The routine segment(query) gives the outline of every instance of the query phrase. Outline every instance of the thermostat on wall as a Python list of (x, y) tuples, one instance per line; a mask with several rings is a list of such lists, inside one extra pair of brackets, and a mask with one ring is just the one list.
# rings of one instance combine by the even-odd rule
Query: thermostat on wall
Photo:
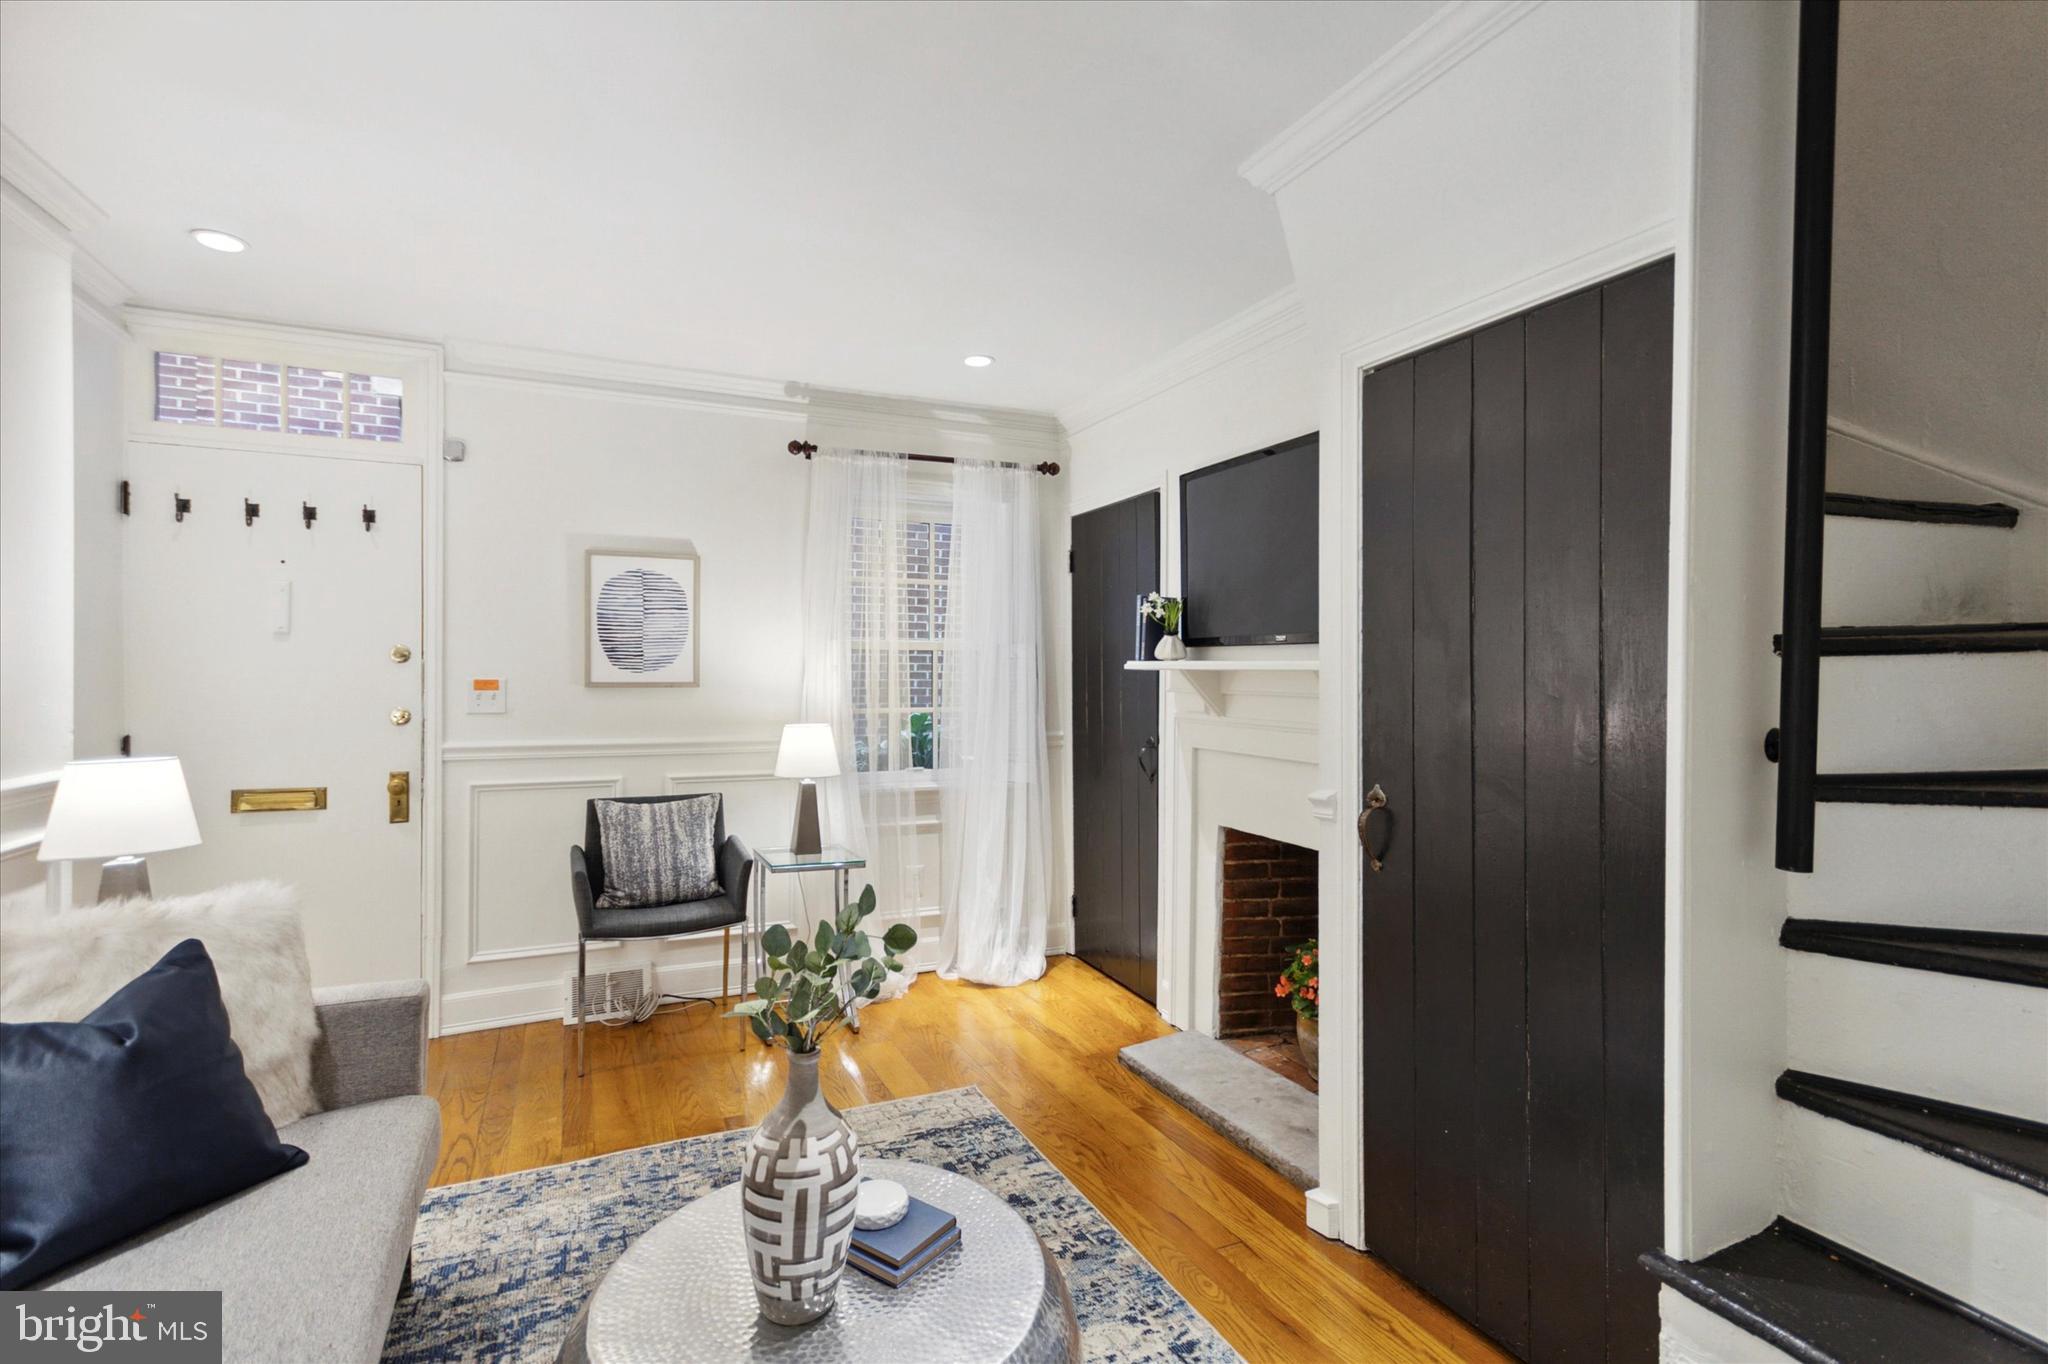
[(504, 679), (495, 677), (472, 677), (466, 711), (471, 714), (504, 714), (507, 709), (506, 684)]

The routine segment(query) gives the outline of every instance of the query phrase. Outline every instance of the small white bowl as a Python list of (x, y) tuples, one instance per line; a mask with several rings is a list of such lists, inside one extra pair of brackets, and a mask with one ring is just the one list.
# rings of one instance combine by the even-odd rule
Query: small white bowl
[(893, 1226), (906, 1215), (908, 1207), (908, 1194), (904, 1187), (895, 1181), (878, 1179), (863, 1180), (857, 1192), (855, 1215), (856, 1228), (864, 1230), (876, 1230)]

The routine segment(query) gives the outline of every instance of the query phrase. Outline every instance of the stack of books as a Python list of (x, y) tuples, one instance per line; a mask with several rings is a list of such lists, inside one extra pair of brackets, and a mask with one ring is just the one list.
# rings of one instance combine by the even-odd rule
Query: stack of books
[(902, 1220), (887, 1228), (855, 1230), (847, 1261), (870, 1276), (890, 1286), (899, 1288), (959, 1243), (962, 1237), (955, 1216), (912, 1197)]

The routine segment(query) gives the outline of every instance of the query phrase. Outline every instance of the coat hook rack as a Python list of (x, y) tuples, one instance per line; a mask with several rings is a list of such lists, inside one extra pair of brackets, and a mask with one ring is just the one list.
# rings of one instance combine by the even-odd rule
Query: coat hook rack
[(374, 527), (377, 520), (376, 510), (366, 505), (362, 508), (362, 520), (365, 531), (369, 533)]
[(305, 528), (311, 529), (315, 520), (317, 519), (318, 511), (317, 507), (307, 503), (302, 502), (301, 514)]
[(253, 526), (254, 521), (261, 513), (260, 505), (244, 497), (244, 508), (245, 526)]
[(126, 516), (131, 515), (132, 499), (132, 492), (130, 480), (124, 479), (119, 483), (118, 499), (117, 503), (119, 514)]
[(174, 493), (174, 520), (181, 523), (192, 509), (192, 500), (181, 494)]

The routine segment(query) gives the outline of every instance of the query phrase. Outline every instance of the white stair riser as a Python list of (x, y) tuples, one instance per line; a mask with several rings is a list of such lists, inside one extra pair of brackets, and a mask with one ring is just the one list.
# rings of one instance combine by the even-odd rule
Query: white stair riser
[(2048, 652), (1824, 657), (1820, 671), (1818, 762), (1822, 772), (1929, 771), (2048, 766)]
[(2048, 1122), (2048, 989), (1787, 950), (1787, 1063), (1791, 1068)]
[(1795, 1364), (1791, 1356), (1667, 1286), (1660, 1287), (1660, 1364)]
[(2048, 934), (2048, 810), (2030, 809), (1822, 803), (1816, 807), (1814, 872), (1786, 876), (1788, 915), (1801, 918)]
[(1825, 525), (1822, 618), (1826, 625), (1927, 625), (2048, 620), (2048, 514), (2023, 512), (2018, 525), (2010, 529), (1828, 517)]
[(1779, 1139), (1780, 1208), (1789, 1219), (2034, 1335), (2048, 1337), (2048, 1197), (1892, 1139), (1781, 1101)]

